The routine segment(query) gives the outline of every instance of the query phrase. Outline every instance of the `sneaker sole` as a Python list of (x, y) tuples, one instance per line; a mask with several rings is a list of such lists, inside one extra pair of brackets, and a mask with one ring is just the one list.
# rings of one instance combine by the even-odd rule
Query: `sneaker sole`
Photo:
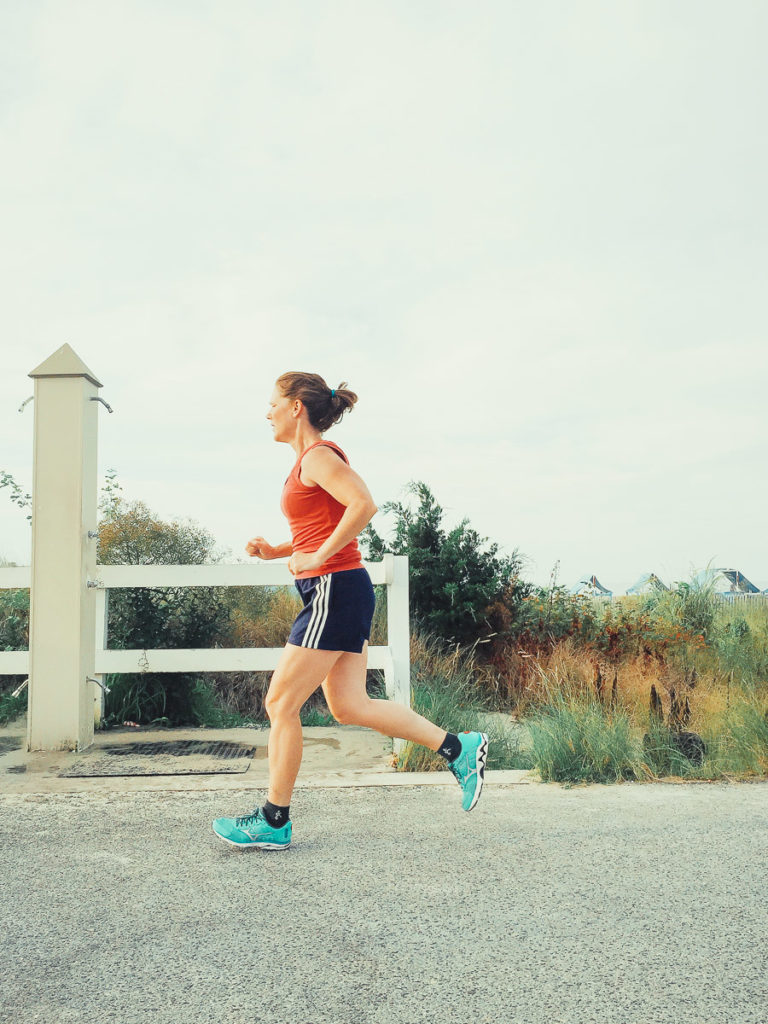
[(477, 783), (473, 797), (467, 812), (471, 811), (476, 805), (481, 794), (484, 782), (484, 773), (487, 759), (488, 747), (488, 737), (486, 733), (481, 733), (483, 738), (476, 755), (477, 769)]
[(213, 829), (214, 834), (225, 842), (239, 849), (256, 848), (274, 850), (284, 850), (289, 848), (290, 843), (282, 844), (253, 841), (255, 842), (245, 843), (236, 842), (221, 835)]

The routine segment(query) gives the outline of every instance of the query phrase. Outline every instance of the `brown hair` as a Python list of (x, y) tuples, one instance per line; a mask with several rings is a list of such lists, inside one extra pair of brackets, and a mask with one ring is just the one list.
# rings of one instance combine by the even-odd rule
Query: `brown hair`
[(344, 413), (352, 408), (359, 398), (355, 393), (347, 389), (347, 382), (342, 382), (335, 390), (334, 395), (322, 377), (315, 373), (288, 372), (281, 375), (276, 381), (276, 385), (282, 394), (289, 399), (300, 399), (306, 408), (311, 425), (322, 434), (341, 419)]

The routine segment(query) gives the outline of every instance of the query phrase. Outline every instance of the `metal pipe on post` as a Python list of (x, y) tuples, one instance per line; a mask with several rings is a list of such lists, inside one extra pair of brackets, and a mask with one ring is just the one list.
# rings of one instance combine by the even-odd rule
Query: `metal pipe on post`
[(33, 475), (32, 558), (30, 610), (29, 696), (27, 750), (82, 750), (94, 741), (94, 666), (96, 615), (95, 594), (88, 584), (96, 569), (96, 542), (88, 535), (97, 529), (97, 391), (102, 385), (67, 343), (28, 375), (35, 381), (35, 409)]

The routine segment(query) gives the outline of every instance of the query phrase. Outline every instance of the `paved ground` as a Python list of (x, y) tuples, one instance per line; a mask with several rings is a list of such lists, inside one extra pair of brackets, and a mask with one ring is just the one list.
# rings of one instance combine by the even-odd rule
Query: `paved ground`
[(285, 852), (235, 851), (212, 835), (210, 820), (250, 808), (255, 797), (232, 777), (228, 791), (7, 793), (0, 797), (0, 1020), (17, 1024), (115, 1021), (121, 1024), (227, 1024), (246, 1020), (271, 1024), (467, 1024), (471, 1021), (510, 1024), (768, 1024), (768, 900), (765, 877), (768, 854), (768, 784), (594, 786), (567, 790), (555, 785), (489, 785), (475, 812), (460, 811), (458, 786), (298, 789), (293, 799), (294, 845)]

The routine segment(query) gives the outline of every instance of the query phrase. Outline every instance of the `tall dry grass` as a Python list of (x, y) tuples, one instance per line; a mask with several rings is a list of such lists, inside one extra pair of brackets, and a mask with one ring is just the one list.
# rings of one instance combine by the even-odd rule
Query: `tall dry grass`
[[(417, 712), (447, 731), (455, 734), (464, 731), (485, 731), (489, 736), (489, 751), (488, 768), (530, 768), (531, 762), (524, 749), (521, 733), (509, 716), (495, 714), (491, 699), (478, 684), (478, 667), (476, 645), (466, 648), (447, 644), (435, 636), (423, 631), (412, 631), (410, 642), (412, 706)], [(397, 760), (397, 769), (407, 771), (445, 770), (445, 760), (431, 749), (408, 742)]]
[[(230, 629), (220, 646), (228, 647), (283, 648), (287, 640), (294, 621), (302, 606), (301, 598), (294, 587), (276, 588), (253, 587), (249, 588), (230, 588)], [(212, 676), (214, 691), (223, 707), (248, 719), (266, 724), (267, 719), (264, 702), (273, 671), (258, 672), (220, 673)], [(376, 603), (369, 645), (387, 645), (386, 620), (387, 612), (386, 587), (377, 585), (374, 589), (376, 593)], [(319, 688), (307, 701), (302, 712), (303, 724), (329, 724), (333, 721), (321, 690)], [(382, 672), (371, 670), (367, 676), (367, 688), (370, 695), (381, 696), (384, 688)]]
[[(547, 655), (532, 660), (532, 676), (518, 708), (531, 733), (533, 761), (545, 780), (614, 782), (620, 779), (652, 779), (671, 777), (691, 779), (737, 779), (768, 774), (768, 691), (733, 682), (731, 675), (700, 667), (696, 674), (685, 664), (666, 664), (642, 658), (630, 659), (613, 668), (602, 666), (599, 679), (594, 656), (565, 639)], [(674, 739), (679, 730), (699, 735), (707, 750), (701, 765), (683, 755)], [(679, 706), (688, 706), (690, 713), (682, 724), (671, 719), (673, 690)], [(650, 699), (652, 685), (661, 700), (663, 719), (661, 723), (651, 714)]]

